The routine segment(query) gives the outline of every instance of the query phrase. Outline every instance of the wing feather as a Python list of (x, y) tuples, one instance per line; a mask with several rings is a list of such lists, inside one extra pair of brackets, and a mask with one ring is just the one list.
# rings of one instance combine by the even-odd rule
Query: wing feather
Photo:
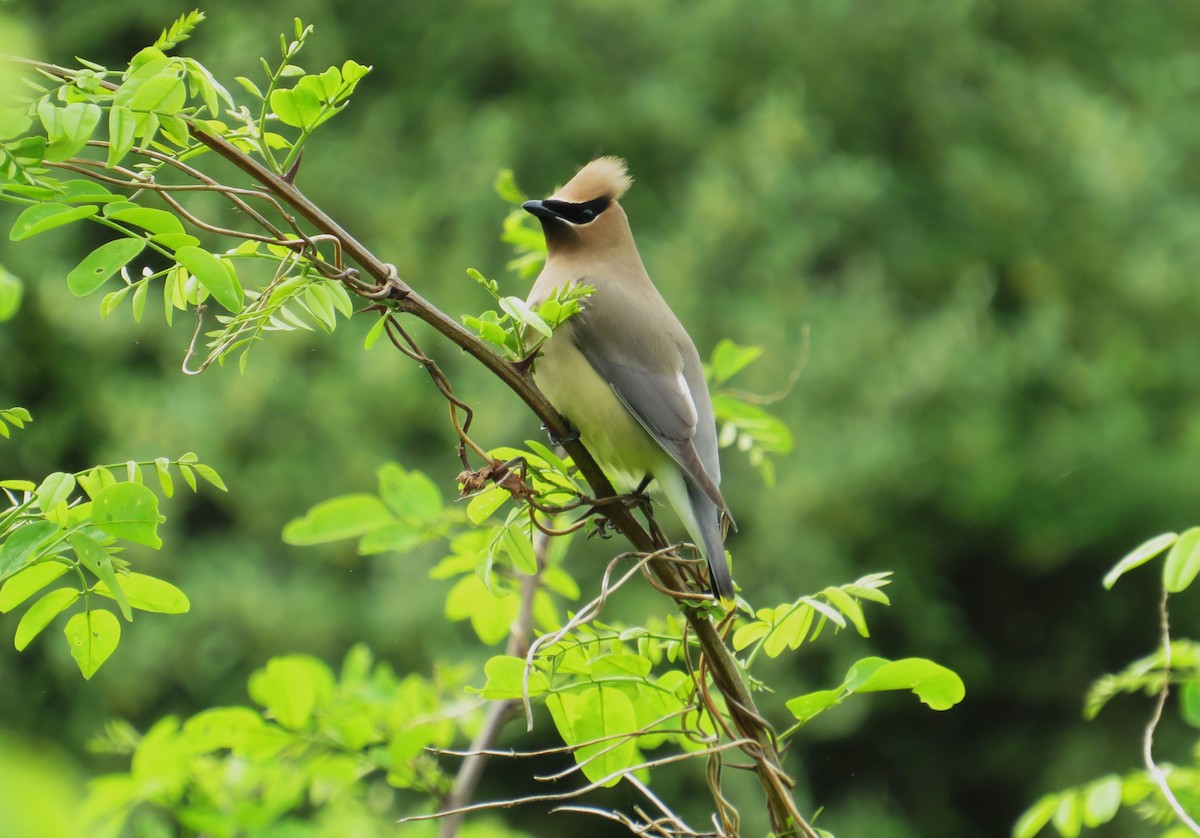
[(590, 340), (592, 329), (577, 327), (573, 335), (581, 351), (596, 370), (610, 385), (618, 398), (658, 444), (679, 464), (691, 481), (724, 512), (727, 508), (718, 486), (695, 444), (699, 414), (695, 397), (683, 373), (684, 359), (676, 348), (674, 368), (657, 369), (642, 359), (636, 358), (628, 344), (615, 353), (595, 340)]

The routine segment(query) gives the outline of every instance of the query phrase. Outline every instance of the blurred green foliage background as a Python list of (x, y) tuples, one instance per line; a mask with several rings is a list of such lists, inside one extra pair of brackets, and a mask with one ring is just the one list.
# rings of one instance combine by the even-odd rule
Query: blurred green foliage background
[[(1200, 319), (1200, 5), (1182, 0), (941, 0), (797, 0), (352, 2), (206, 4), (209, 19), (184, 47), (234, 89), (232, 75), (252, 76), (297, 15), (318, 29), (303, 63), (311, 71), (349, 58), (375, 66), (350, 105), (308, 145), (298, 184), (425, 295), (455, 315), (489, 307), (464, 268), (500, 277), (509, 254), (497, 235), (506, 208), (491, 189), (497, 171), (511, 166), (528, 192), (545, 195), (598, 152), (627, 156), (637, 183), (625, 202), (650, 272), (706, 354), (723, 336), (768, 349), (739, 385), (774, 392), (806, 358), (798, 383), (778, 406), (797, 438), (770, 489), (736, 453), (726, 454), (727, 492), (741, 529), (733, 541), (736, 576), (750, 602), (766, 606), (876, 570), (896, 570), (892, 609), (874, 616), (875, 638), (820, 643), (770, 674), (781, 696), (832, 685), (860, 654), (925, 655), (958, 670), (968, 685), (967, 701), (943, 715), (896, 696), (856, 702), (815, 723), (788, 756), (807, 800), (827, 808), (816, 822), (842, 836), (1001, 835), (1040, 792), (1136, 764), (1146, 703), (1125, 698), (1088, 725), (1078, 712), (1088, 683), (1156, 644), (1153, 574), (1135, 575), (1107, 594), (1098, 580), (1119, 555), (1154, 533), (1198, 523)], [(164, 552), (137, 559), (190, 594), (192, 614), (136, 622), (103, 672), (86, 684), (53, 633), (22, 654), (0, 654), (0, 726), (69, 753), (84, 774), (114, 767), (84, 747), (113, 715), (145, 726), (163, 714), (245, 701), (245, 676), (273, 654), (305, 650), (335, 663), (358, 640), (402, 670), (428, 671), (433, 657), (481, 658), (470, 631), (442, 620), (443, 585), (426, 577), (437, 550), (363, 561), (348, 549), (288, 549), (278, 539), (283, 523), (331, 494), (373, 487), (375, 467), (389, 457), (430, 472), (450, 494), (458, 468), (441, 402), (417, 366), (380, 346), (363, 354), (363, 322), (328, 337), (287, 334), (257, 350), (245, 375), (216, 367), (196, 379), (178, 372), (193, 324), (132, 326), (127, 309), (101, 322), (96, 300), (69, 297), (63, 278), (95, 242), (75, 228), (0, 250), (0, 262), (27, 283), (21, 314), (0, 327), (0, 403), (29, 407), (35, 423), (0, 449), (3, 476), (36, 479), (51, 471), (194, 450), (223, 474), (233, 493), (172, 500)], [(190, 4), (12, 0), (0, 8), (5, 24), (28, 32), (36, 57), (69, 65), (77, 55), (118, 68)], [(466, 358), (418, 331), (467, 400), (480, 409), (476, 438), (496, 446), (539, 434), (535, 420)], [(533, 835), (561, 834), (565, 818), (513, 814)], [(520, 772), (491, 772), (481, 796), (511, 795)], [(645, 591), (623, 605), (633, 613), (662, 612), (663, 600)], [(612, 543), (580, 552), (594, 582)], [(1178, 635), (1199, 630), (1198, 608), (1174, 614)], [(1162, 760), (1183, 747), (1168, 727), (1159, 737)], [(608, 834), (606, 823), (581, 819), (575, 834)], [(1121, 820), (1110, 835), (1151, 834)], [(2, 619), (0, 639), (9, 643), (16, 619)], [(0, 229), (16, 214), (0, 207)]]

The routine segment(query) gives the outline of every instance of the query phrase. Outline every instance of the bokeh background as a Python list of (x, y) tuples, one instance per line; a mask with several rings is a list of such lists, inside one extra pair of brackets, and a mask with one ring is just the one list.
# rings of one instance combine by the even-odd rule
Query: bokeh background
[[(804, 359), (803, 373), (777, 410), (797, 440), (770, 489), (737, 453), (726, 454), (727, 491), (741, 528), (732, 544), (737, 577), (750, 601), (767, 606), (877, 570), (894, 570), (893, 608), (873, 612), (874, 637), (826, 639), (766, 672), (781, 697), (838, 683), (850, 661), (864, 654), (928, 656), (959, 671), (969, 690), (963, 705), (938, 715), (905, 696), (873, 697), (839, 708), (800, 736), (787, 757), (822, 825), (842, 836), (1000, 835), (1044, 791), (1137, 766), (1147, 701), (1123, 698), (1090, 724), (1079, 713), (1089, 683), (1156, 645), (1155, 575), (1143, 571), (1104, 593), (1099, 578), (1123, 553), (1151, 535), (1200, 523), (1200, 292), (1200, 5), (1184, 0), (888, 0), (690, 0), (380, 2), (206, 3), (209, 19), (184, 47), (236, 90), (232, 75), (255, 77), (296, 15), (318, 30), (301, 64), (313, 71), (349, 58), (375, 67), (347, 108), (308, 147), (298, 184), (425, 295), (455, 315), (489, 307), (464, 270), (474, 266), (523, 296), (497, 232), (507, 208), (491, 188), (498, 170), (511, 167), (527, 192), (546, 195), (592, 155), (623, 154), (638, 181), (625, 202), (650, 272), (706, 354), (724, 336), (767, 352), (737, 383), (745, 390), (775, 392)], [(21, 314), (0, 327), (0, 403), (29, 407), (34, 425), (0, 447), (2, 476), (37, 479), (51, 471), (194, 451), (220, 471), (233, 491), (170, 501), (164, 551), (136, 558), (190, 594), (188, 617), (147, 617), (128, 627), (116, 656), (85, 684), (54, 629), (23, 653), (0, 654), (0, 725), (82, 777), (119, 766), (84, 747), (112, 716), (146, 726), (162, 715), (245, 701), (245, 676), (272, 655), (304, 650), (336, 663), (359, 640), (400, 669), (427, 672), (434, 657), (477, 659), (484, 654), (468, 630), (441, 618), (444, 584), (426, 578), (438, 549), (364, 560), (347, 548), (293, 549), (280, 543), (281, 526), (324, 497), (374, 486), (374, 469), (387, 458), (430, 472), (449, 494), (458, 469), (441, 403), (416, 366), (381, 346), (362, 352), (366, 323), (347, 323), (333, 336), (282, 335), (256, 351), (245, 374), (217, 367), (194, 379), (178, 372), (193, 324), (133, 326), (127, 308), (102, 322), (95, 298), (70, 298), (63, 277), (94, 242), (82, 228), (0, 246), (0, 263), (26, 282)], [(77, 55), (118, 68), (192, 3), (11, 0), (0, 7), (6, 25), (29, 35), (36, 57), (69, 65)], [(465, 357), (418, 332), (480, 416), (477, 439), (500, 446), (538, 434), (537, 422)], [(532, 835), (610, 835), (608, 823), (525, 811), (510, 816)], [(1168, 725), (1159, 736), (1161, 758), (1183, 760), (1191, 738)], [(492, 771), (480, 796), (516, 793), (520, 771)], [(579, 556), (579, 576), (594, 580), (609, 545), (591, 546)], [(1180, 599), (1174, 617), (1179, 635), (1200, 629), (1195, 603)], [(662, 600), (642, 592), (623, 604), (635, 618), (663, 611)], [(1124, 818), (1101, 835), (1155, 834)], [(698, 788), (664, 775), (664, 797)], [(0, 617), (0, 642), (10, 644), (16, 616)], [(0, 229), (16, 214), (0, 205)]]

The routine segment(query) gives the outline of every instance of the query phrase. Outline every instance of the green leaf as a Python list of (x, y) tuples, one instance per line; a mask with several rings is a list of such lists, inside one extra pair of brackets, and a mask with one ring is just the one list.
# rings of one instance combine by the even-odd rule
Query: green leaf
[(69, 537), (69, 541), (81, 563), (85, 567), (103, 583), (117, 603), (124, 618), (128, 621), (133, 620), (129, 603), (122, 589), (117, 583), (110, 554), (101, 544), (84, 532), (74, 532)]
[(406, 553), (427, 540), (427, 532), (407, 521), (394, 521), (363, 535), (358, 546), (359, 553), (363, 555), (373, 555), (388, 552)]
[(830, 587), (821, 592), (827, 600), (848, 618), (862, 637), (870, 637), (861, 605), (844, 591), (836, 587)]
[(500, 347), (507, 347), (508, 334), (504, 327), (493, 320), (486, 319), (486, 315), (491, 313), (494, 317), (494, 312), (486, 312), (484, 318), (478, 318), (470, 316), (463, 316), (463, 323), (475, 331), (482, 339)]
[(387, 463), (378, 470), (380, 497), (392, 511), (410, 521), (426, 524), (431, 524), (437, 521), (443, 511), (443, 504), (440, 492), (428, 476), (418, 471), (409, 471), (395, 463)]
[(192, 466), (186, 464), (181, 462), (178, 467), (185, 482), (194, 493), (198, 491), (196, 478)]
[(1058, 795), (1051, 794), (1045, 796), (1021, 815), (1013, 829), (1012, 838), (1034, 838), (1051, 819), (1058, 808), (1059, 802)]
[(227, 269), (225, 261), (200, 248), (187, 246), (179, 248), (176, 252), (176, 259), (220, 304), (233, 313), (240, 312), (244, 304), (244, 293), (236, 277)]
[(78, 477), (78, 483), (93, 501), (101, 490), (116, 483), (115, 478), (107, 468), (97, 466), (85, 474), (81, 473)]
[(1083, 824), (1089, 827), (1096, 827), (1112, 820), (1121, 806), (1123, 786), (1120, 776), (1111, 774), (1100, 778), (1089, 784), (1083, 793)]
[(552, 336), (553, 330), (541, 317), (530, 309), (522, 299), (515, 297), (510, 296), (500, 298), (498, 302), (501, 308), (515, 321), (527, 325), (547, 337)]
[[(564, 743), (576, 747), (575, 758), (589, 780), (596, 782), (614, 773), (631, 767), (639, 761), (640, 755), (632, 738), (621, 740), (621, 735), (637, 730), (637, 717), (631, 700), (622, 690), (598, 685), (574, 695), (567, 693), (554, 693), (546, 700)], [(620, 781), (618, 776), (607, 781), (605, 785), (611, 787)]]
[(153, 46), (157, 49), (162, 50), (171, 49), (189, 37), (193, 29), (205, 19), (205, 14), (197, 9), (182, 15), (173, 22), (169, 28), (163, 30)]
[(1169, 593), (1179, 593), (1188, 587), (1200, 572), (1200, 527), (1193, 527), (1181, 534), (1169, 552), (1164, 566), (1163, 577), (1163, 585)]
[[(190, 609), (190, 602), (187, 596), (178, 588), (170, 583), (152, 576), (134, 572), (117, 575), (117, 582), (130, 606), (143, 611), (167, 614), (178, 614), (187, 613)], [(108, 585), (101, 583), (94, 588), (96, 593), (116, 599)]]
[(566, 476), (570, 475), (571, 469), (570, 465), (556, 453), (540, 442), (536, 440), (526, 440), (526, 444), (532, 452), (543, 458), (550, 467)]
[(63, 183), (64, 192), (59, 196), (58, 200), (68, 204), (91, 203), (107, 204), (114, 202), (123, 202), (124, 198), (111, 192), (101, 184), (89, 180), (79, 179), (73, 179)]
[(170, 64), (170, 59), (159, 49), (155, 47), (146, 47), (139, 51), (130, 61), (128, 69), (124, 75), (125, 79), (146, 79), (160, 72)]
[(43, 588), (60, 577), (70, 569), (70, 565), (59, 561), (48, 561), (27, 567), (7, 580), (0, 589), (0, 613), (7, 613)]
[(946, 710), (960, 702), (965, 696), (965, 688), (961, 679), (956, 673), (932, 661), (921, 658), (909, 658), (893, 661), (875, 657), (869, 657), (856, 662), (847, 675), (846, 688), (854, 692), (871, 692), (909, 689), (924, 703), (934, 710)]
[(45, 512), (52, 510), (56, 505), (69, 499), (76, 486), (76, 481), (74, 475), (61, 472), (56, 472), (46, 477), (35, 492), (39, 507)]
[(115, 104), (110, 108), (108, 129), (109, 139), (109, 146), (106, 166), (111, 169), (118, 165), (133, 147), (136, 137), (136, 131), (138, 124), (138, 117), (127, 107)]
[(22, 617), (17, 626), (14, 642), (16, 650), (21, 651), (60, 614), (81, 596), (81, 591), (70, 588), (60, 588), (47, 593), (31, 606)]
[[(147, 281), (141, 281), (135, 285), (132, 300), (132, 315), (135, 322), (140, 325), (145, 307), (149, 285)], [(171, 496), (170, 491), (164, 491), (167, 497)]]
[(0, 545), (0, 580), (6, 579), (38, 558), (42, 551), (60, 536), (62, 531), (58, 525), (50, 521), (40, 520), (24, 524), (12, 532), (4, 543)]
[(796, 697), (786, 702), (786, 706), (798, 721), (805, 723), (826, 710), (838, 704), (844, 694), (842, 690), (821, 690)]
[[(1200, 680), (1192, 680), (1185, 683), (1181, 688), (1180, 701), (1180, 710), (1181, 716), (1185, 722), (1193, 727), (1200, 728)], [(0, 590), (0, 610), (3, 610), (4, 590)]]
[[(782, 606), (771, 613), (766, 621), (772, 624), (769, 634), (762, 647), (764, 652), (770, 657), (778, 657), (786, 648), (797, 649), (808, 636), (815, 619), (815, 611), (804, 603), (795, 606)], [(759, 612), (759, 617), (768, 617), (764, 610)]]
[(235, 77), (235, 81), (239, 84), (249, 93), (257, 99), (261, 101), (265, 98), (262, 93), (254, 82), (247, 78), (242, 76)]
[(170, 473), (170, 462), (168, 458), (162, 457), (155, 459), (154, 463), (155, 469), (160, 485), (165, 497), (170, 498), (173, 496), (174, 490), (173, 480)]
[(82, 297), (94, 292), (119, 270), (141, 253), (145, 246), (145, 240), (138, 238), (121, 238), (106, 243), (96, 249), (68, 274), (67, 281), (69, 289), (74, 296)]
[(768, 624), (764, 622), (755, 620), (739, 628), (734, 633), (732, 641), (735, 651), (740, 651), (751, 645), (765, 635), (766, 635), (770, 628)]
[(509, 492), (494, 485), (473, 496), (467, 505), (466, 513), (469, 520), (474, 524), (481, 524), (506, 502), (511, 496)]
[[(28, 166), (40, 166), (43, 160), (46, 143), (46, 138), (38, 136), (28, 136), (4, 145), (8, 155)], [(4, 185), (4, 190), (40, 200), (44, 200), (53, 196), (48, 194), (49, 190), (40, 186), (27, 186), (15, 183)]]
[(521, 526), (520, 519), (504, 527), (502, 531), (502, 539), (505, 550), (518, 570), (528, 575), (535, 575), (538, 571), (536, 554), (530, 539)]
[(0, 267), (0, 323), (11, 319), (19, 309), (23, 294), (23, 284), (17, 277)]
[(282, 537), (286, 543), (303, 546), (357, 537), (395, 521), (394, 516), (377, 496), (362, 493), (337, 497), (317, 504), (303, 518), (295, 519), (285, 526)]
[[(484, 672), (487, 679), (485, 685), (478, 693), (485, 698), (496, 700), (521, 698), (524, 694), (523, 681), (525, 669), (525, 660), (519, 657), (504, 655), (491, 657), (484, 665)], [(549, 683), (544, 673), (535, 667), (529, 673), (528, 693), (532, 698), (549, 690)]]
[(168, 211), (147, 207), (123, 205), (123, 208), (104, 213), (109, 219), (142, 228), (155, 235), (173, 235), (184, 234), (185, 230), (181, 222), (175, 215)]
[(45, 159), (52, 161), (63, 161), (73, 156), (87, 145), (99, 123), (102, 113), (101, 107), (93, 103), (75, 102), (60, 108), (56, 107), (48, 100), (43, 100), (38, 109), (39, 116), (46, 130), (49, 140), (45, 153)]
[(119, 104), (126, 104), (131, 111), (142, 113), (154, 113), (164, 115), (176, 115), (186, 102), (186, 90), (183, 78), (171, 70), (148, 78), (133, 88), (133, 92), (126, 103), (118, 94)]
[(131, 292), (131, 286), (123, 286), (117, 290), (107, 294), (101, 299), (100, 308), (99, 306), (101, 318), (107, 318), (120, 304), (123, 300)]
[(517, 185), (513, 171), (509, 169), (502, 169), (497, 175), (493, 185), (496, 194), (503, 200), (512, 205), (520, 206), (527, 198)]
[(453, 587), (446, 598), (445, 611), (447, 618), (453, 620), (469, 619), (473, 629), (482, 642), (490, 646), (507, 638), (520, 607), (519, 597), (509, 595), (502, 595), (497, 591), (489, 590), (477, 574), (463, 576)]
[(147, 487), (133, 483), (117, 483), (101, 490), (93, 497), (92, 518), (94, 524), (106, 533), (157, 549), (163, 544), (156, 531), (160, 521), (157, 496)]
[(1103, 580), (1104, 589), (1111, 589), (1119, 577), (1129, 571), (1146, 563), (1158, 555), (1177, 541), (1179, 537), (1176, 533), (1171, 532), (1158, 535), (1141, 544), (1122, 558), (1105, 576)]
[(1058, 805), (1052, 817), (1053, 824), (1063, 838), (1075, 838), (1081, 833), (1083, 808), (1081, 799), (1076, 793), (1066, 793), (1059, 796)]
[(362, 65), (353, 60), (349, 59), (344, 61), (341, 67), (341, 75), (345, 84), (352, 87), (360, 80), (372, 71), (374, 65)]
[(749, 346), (740, 346), (728, 339), (724, 339), (713, 350), (710, 367), (713, 386), (719, 386), (760, 357), (764, 351), (761, 347)]
[(22, 407), (13, 407), (0, 411), (8, 420), (19, 427), (23, 427), (23, 423), (32, 421), (32, 415), (28, 410)]
[(32, 126), (32, 118), (22, 109), (6, 107), (0, 109), (0, 140), (11, 140), (27, 133)]
[(151, 242), (158, 244), (167, 249), (173, 252), (182, 247), (191, 246), (198, 246), (201, 242), (196, 237), (185, 233), (161, 233), (153, 234), (150, 238)]
[(380, 317), (372, 326), (368, 332), (364, 340), (364, 349), (370, 349), (384, 333), (387, 321), (385, 317)]
[(270, 107), (283, 124), (307, 130), (312, 128), (320, 121), (322, 105), (317, 95), (307, 86), (298, 86), (291, 89), (275, 89), (270, 96)]
[(209, 466), (196, 462), (191, 464), (191, 466), (199, 476), (212, 485), (222, 491), (228, 492), (228, 489), (219, 475), (214, 469)]
[(332, 676), (327, 667), (316, 660), (303, 655), (293, 655), (271, 659), (264, 668), (253, 673), (249, 681), (249, 693), (254, 700), (268, 709), (281, 726), (291, 730), (298, 730), (305, 727), (311, 718), (318, 699), (332, 692)]
[(99, 208), (95, 205), (71, 206), (59, 203), (42, 203), (27, 207), (18, 217), (14, 223), (10, 233), (10, 240), (15, 241), (22, 240), (54, 228), (65, 225), (96, 214)]
[(262, 731), (265, 724), (260, 714), (248, 707), (218, 707), (202, 711), (184, 722), (183, 730), (200, 752), (217, 750), (222, 748), (239, 749), (245, 744), (248, 738)]
[(119, 620), (109, 611), (102, 609), (93, 609), (86, 612), (74, 615), (68, 622), (64, 630), (72, 655), (85, 679), (90, 679), (116, 648), (119, 642), (121, 632)]

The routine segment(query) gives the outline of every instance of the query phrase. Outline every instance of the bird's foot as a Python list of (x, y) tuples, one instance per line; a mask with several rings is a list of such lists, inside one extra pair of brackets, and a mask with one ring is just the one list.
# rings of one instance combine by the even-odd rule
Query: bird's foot
[(544, 423), (541, 428), (546, 434), (552, 445), (557, 446), (561, 446), (567, 443), (573, 442), (579, 440), (579, 435), (578, 430), (568, 424), (568, 433), (562, 438), (557, 437)]

